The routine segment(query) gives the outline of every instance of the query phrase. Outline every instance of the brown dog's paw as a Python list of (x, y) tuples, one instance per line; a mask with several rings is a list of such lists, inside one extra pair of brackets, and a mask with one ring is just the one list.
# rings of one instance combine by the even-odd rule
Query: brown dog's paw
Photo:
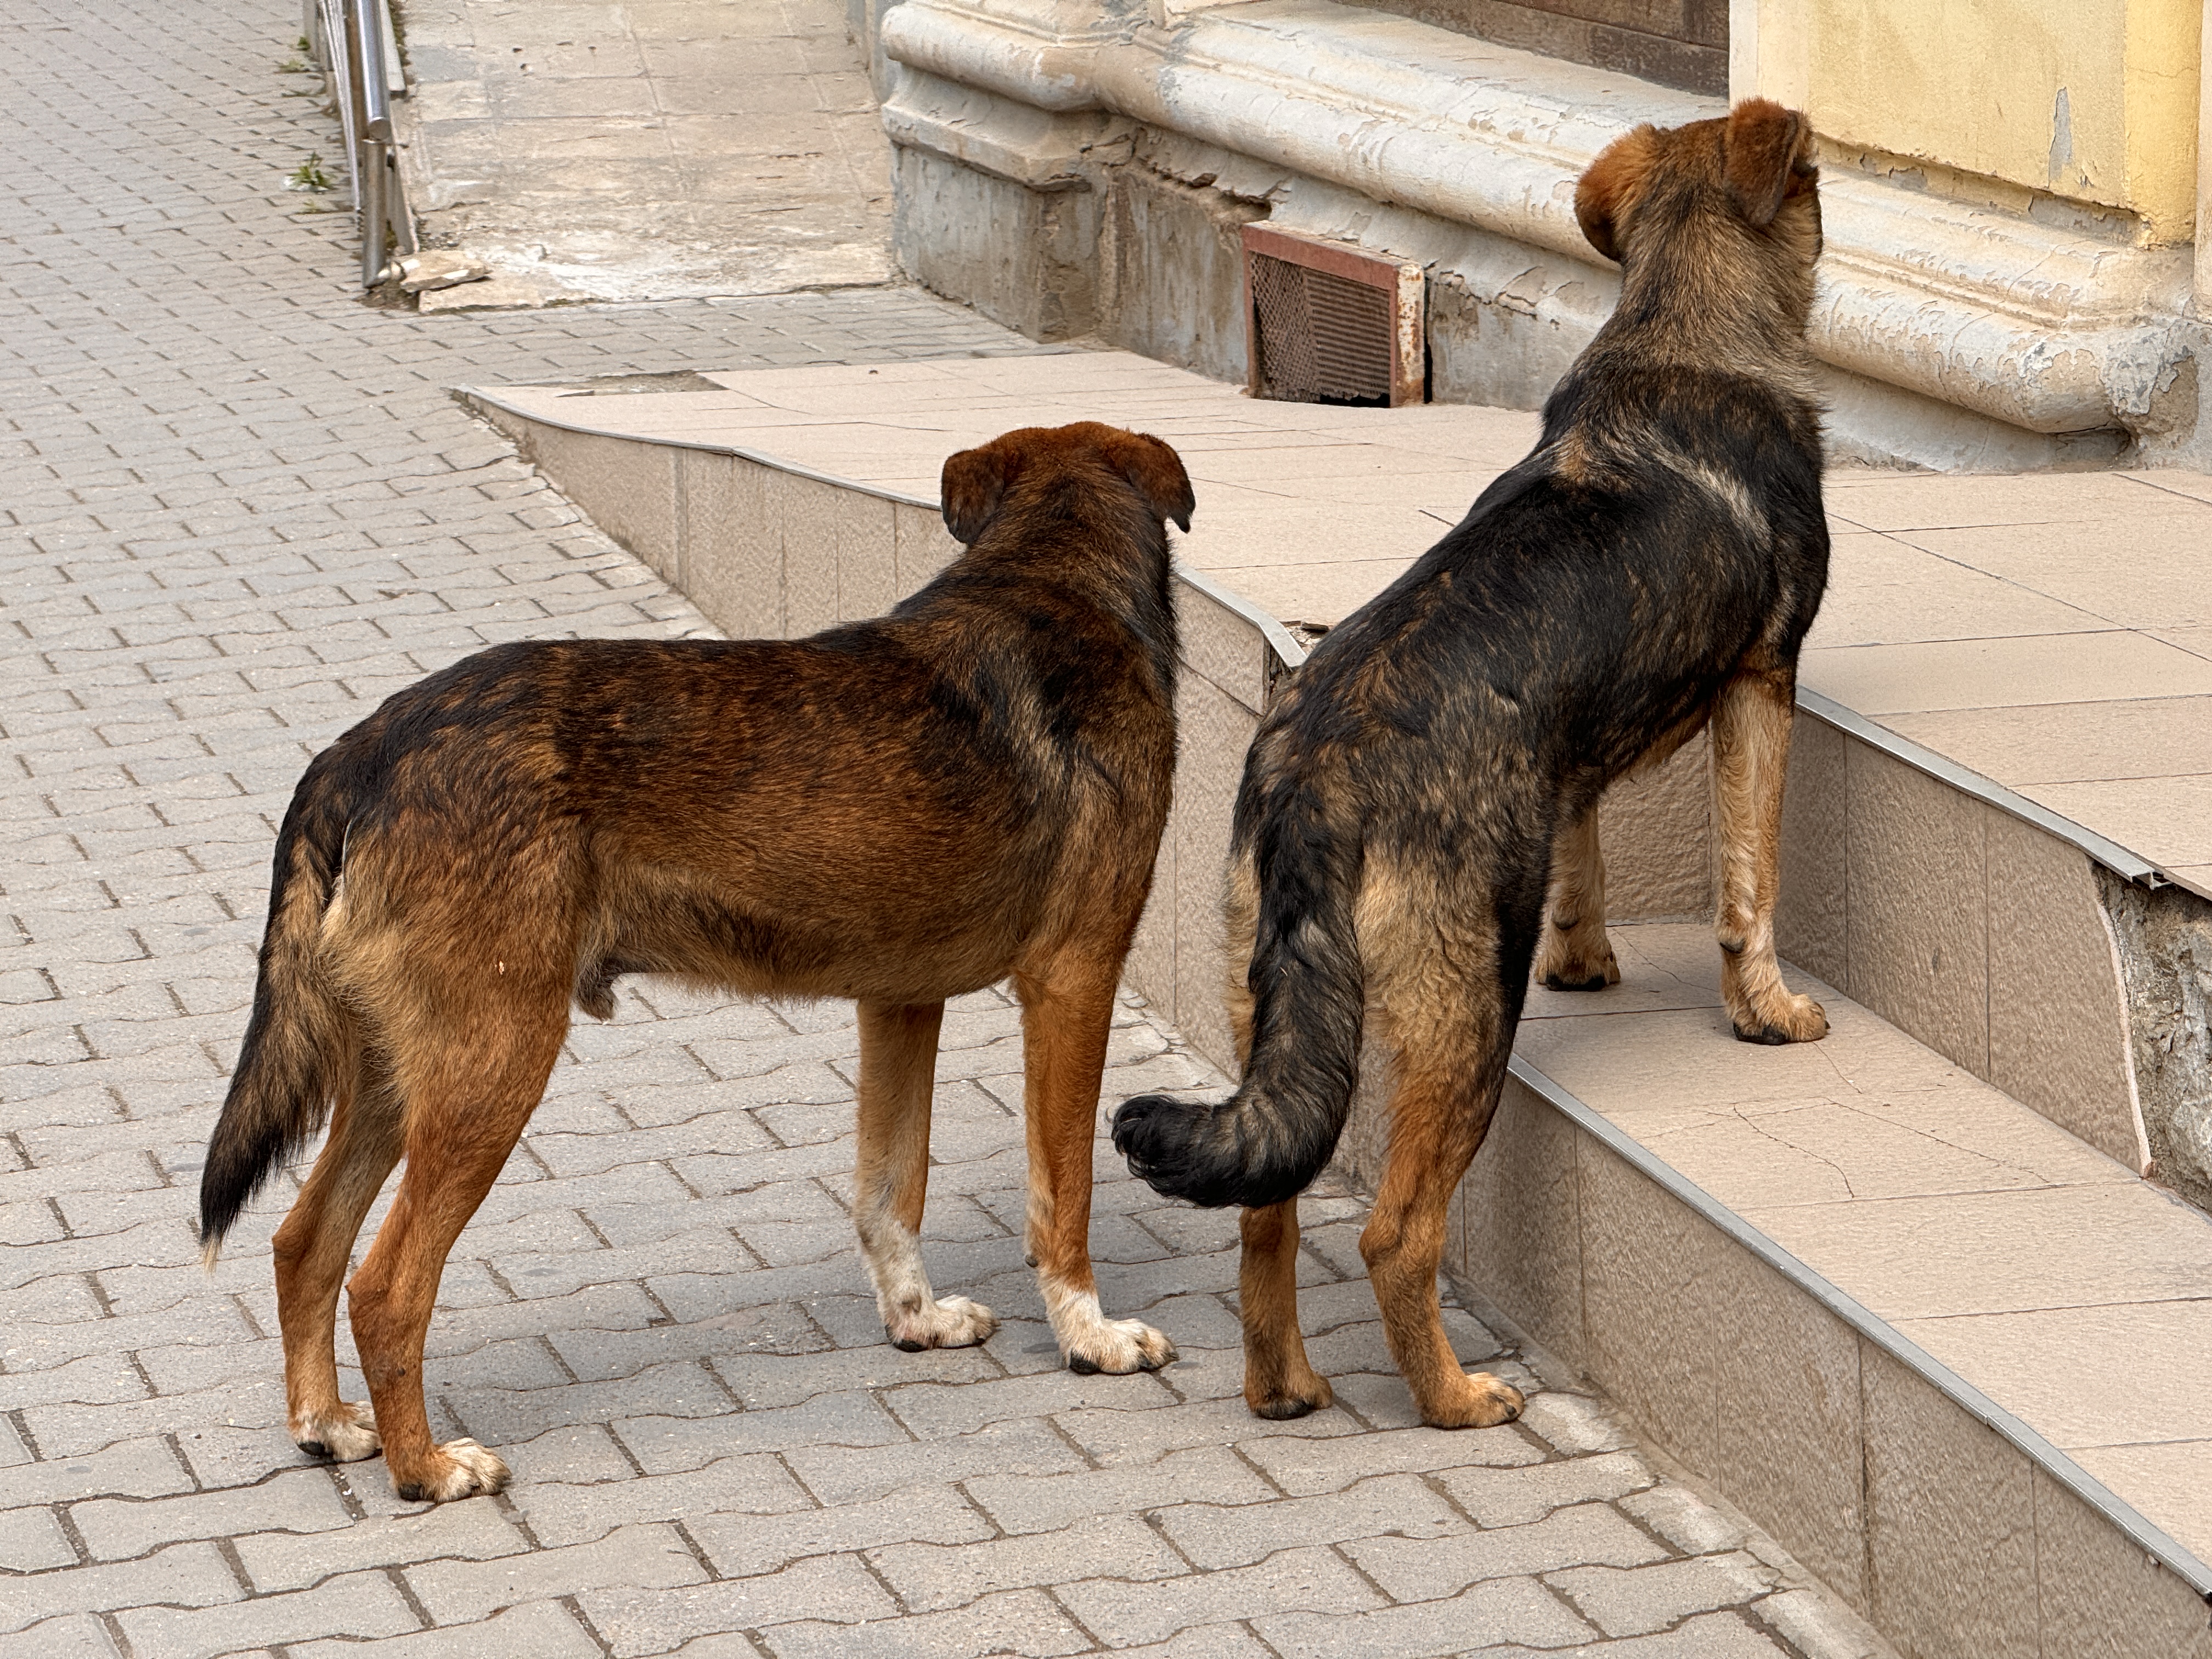
[(999, 1321), (992, 1310), (963, 1296), (937, 1299), (917, 1310), (902, 1312), (885, 1323), (886, 1335), (893, 1346), (905, 1352), (919, 1352), (927, 1349), (963, 1347), (983, 1343), (998, 1328)]
[(343, 1462), (359, 1461), (374, 1455), (382, 1447), (372, 1405), (340, 1402), (335, 1412), (294, 1420), (290, 1429), (296, 1445), (307, 1455)]
[(1462, 1376), (1459, 1380), (1462, 1387), (1450, 1390), (1442, 1401), (1419, 1402), (1423, 1422), (1439, 1428), (1490, 1427), (1517, 1419), (1526, 1401), (1519, 1389), (1488, 1373), (1478, 1372)]
[(1334, 1405), (1333, 1388), (1325, 1379), (1309, 1370), (1304, 1377), (1261, 1383), (1248, 1378), (1245, 1394), (1249, 1408), (1255, 1417), (1271, 1420), (1295, 1419)]
[(1809, 996), (1796, 994), (1766, 1008), (1731, 1013), (1735, 1036), (1741, 1042), (1770, 1046), (1820, 1040), (1827, 1034), (1829, 1027), (1823, 1007)]
[(412, 1502), (448, 1502), (478, 1495), (495, 1494), (505, 1487), (509, 1479), (508, 1467), (495, 1454), (471, 1438), (463, 1438), (437, 1445), (422, 1469), (402, 1478), (395, 1470), (395, 1486), (399, 1498)]

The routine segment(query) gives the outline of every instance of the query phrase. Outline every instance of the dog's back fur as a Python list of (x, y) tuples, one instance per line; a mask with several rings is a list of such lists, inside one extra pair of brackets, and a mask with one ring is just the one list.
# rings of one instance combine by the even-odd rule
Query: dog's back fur
[[(203, 1175), (200, 1224), (209, 1258), (275, 1164), (337, 1114), (316, 1179), (278, 1237), (280, 1291), (298, 1261), (322, 1297), (331, 1235), (406, 1151), (410, 1190), (503, 1157), (541, 1091), (572, 1005), (606, 1018), (619, 975), (656, 973), (738, 993), (854, 998), (863, 1005), (863, 1117), (880, 1094), (885, 1135), (918, 1113), (921, 1133), (885, 1153), (917, 1227), (928, 1109), (927, 1070), (942, 1000), (1012, 976), (1030, 1000), (1059, 996), (1078, 1048), (1103, 1048), (1113, 987), (1146, 893), (1172, 785), (1176, 638), (1164, 518), (1188, 525), (1192, 493), (1178, 459), (1159, 441), (1087, 423), (1013, 433), (946, 463), (944, 514), (967, 552), (890, 615), (794, 641), (539, 642), (484, 650), (396, 695), (311, 763), (279, 834), (255, 1006)], [(293, 1413), (302, 1443), (337, 1446), (348, 1433), (320, 1383)], [(385, 1249), (383, 1235), (354, 1286), (356, 1334)], [(868, 1077), (872, 1009), (897, 1057)], [(442, 1497), (468, 1487), (442, 1467), (410, 1484)], [(1095, 1068), (1079, 1108), (1086, 1147), (1097, 1098)], [(988, 1312), (968, 1306), (965, 1340), (988, 1334)], [(1081, 1092), (1080, 1064), (1054, 1073), (1060, 1091)], [(900, 1255), (904, 1315), (920, 1269)], [(1088, 1262), (1054, 1269), (1087, 1288)]]
[[(1470, 1123), (1443, 1142), (1478, 1141), (1498, 1091), (1540, 933), (1555, 842), (1589, 817), (1608, 782), (1665, 755), (1704, 726), (1728, 688), (1750, 676), (1789, 677), (1826, 585), (1820, 426), (1803, 333), (1820, 237), (1808, 128), (1778, 106), (1752, 103), (1728, 120), (1631, 135), (1589, 170), (1577, 200), (1593, 243), (1626, 264), (1620, 305), (1547, 402), (1540, 445), (1484, 491), (1466, 518), (1389, 588), (1323, 640), (1261, 724), (1236, 801), (1229, 888), (1232, 1013), (1249, 1042), (1235, 1097), (1212, 1108), (1140, 1097), (1117, 1114), (1115, 1139), (1137, 1173), (1163, 1193), (1206, 1205), (1276, 1206), (1305, 1188), (1331, 1157), (1350, 1109), (1369, 1001), (1389, 1018), (1398, 1058), (1394, 1158), (1415, 1106)], [(1409, 1079), (1437, 1097), (1408, 1103)]]

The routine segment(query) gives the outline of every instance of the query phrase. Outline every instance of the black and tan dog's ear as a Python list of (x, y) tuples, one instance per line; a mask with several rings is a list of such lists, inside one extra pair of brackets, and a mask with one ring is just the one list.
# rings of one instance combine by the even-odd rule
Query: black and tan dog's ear
[(941, 475), (941, 511), (949, 532), (963, 545), (973, 545), (1000, 507), (1007, 491), (1021, 471), (1023, 457), (1020, 447), (1002, 437), (984, 445), (955, 453), (945, 462)]
[(1193, 487), (1177, 453), (1165, 441), (1148, 434), (1118, 431), (1109, 452), (1115, 465), (1158, 515), (1188, 532), (1195, 503)]
[(1575, 201), (1577, 220), (1587, 240), (1603, 256), (1618, 263), (1627, 220), (1656, 161), (1660, 147), (1656, 130), (1647, 124), (1617, 139), (1602, 151), (1577, 182)]
[(1811, 173), (1812, 129), (1805, 116), (1768, 99), (1754, 98), (1740, 102), (1730, 113), (1726, 128), (1724, 174), (1727, 191), (1734, 204), (1750, 223), (1762, 228), (1773, 222), (1796, 177)]

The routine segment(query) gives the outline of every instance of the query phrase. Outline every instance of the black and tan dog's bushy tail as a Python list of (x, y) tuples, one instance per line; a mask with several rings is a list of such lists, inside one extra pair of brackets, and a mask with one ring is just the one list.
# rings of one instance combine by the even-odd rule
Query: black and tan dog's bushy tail
[(224, 1105), (210, 1139), (200, 1188), (200, 1235), (204, 1262), (211, 1270), (224, 1237), (243, 1208), (282, 1161), (312, 1139), (327, 1121), (336, 1090), (349, 1079), (356, 1042), (349, 1017), (317, 960), (319, 935), (337, 883), (352, 804), (324, 753), (304, 775), (280, 830), (273, 863), (270, 905), (252, 1012)]
[(1303, 787), (1269, 805), (1250, 841), (1257, 891), (1257, 925), (1248, 981), (1253, 1000), (1252, 1043), (1241, 1083), (1230, 1099), (1209, 1105), (1155, 1094), (1131, 1098), (1114, 1115), (1113, 1140), (1135, 1174), (1163, 1194), (1206, 1206), (1266, 1206), (1291, 1198), (1310, 1184), (1331, 1158), (1347, 1120), (1357, 1082), (1366, 985), (1354, 918), (1363, 861), (1358, 840), (1330, 823), (1319, 792)]

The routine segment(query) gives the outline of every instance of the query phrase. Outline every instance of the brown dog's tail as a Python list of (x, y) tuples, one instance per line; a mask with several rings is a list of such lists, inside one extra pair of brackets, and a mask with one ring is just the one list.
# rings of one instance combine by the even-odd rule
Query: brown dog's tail
[(354, 1039), (350, 1019), (317, 961), (317, 941), (340, 869), (346, 830), (356, 805), (337, 775), (336, 749), (317, 757), (301, 780), (281, 829), (273, 862), (270, 902), (252, 1012), (225, 1103), (211, 1136), (200, 1187), (200, 1236), (205, 1262), (211, 1269), (225, 1234), (276, 1164), (317, 1133), (328, 1118), (335, 1091), (350, 1066)]
[(1206, 1206), (1266, 1206), (1292, 1197), (1312, 1182), (1334, 1152), (1349, 1115), (1357, 1079), (1366, 986), (1352, 912), (1364, 866), (1363, 848), (1329, 823), (1318, 790), (1294, 781), (1261, 810), (1250, 842), (1259, 888), (1258, 924), (1248, 981), (1254, 1000), (1252, 1042), (1242, 1082), (1230, 1099), (1209, 1105), (1153, 1094), (1127, 1100), (1114, 1115), (1112, 1139), (1135, 1175), (1162, 1194)]

